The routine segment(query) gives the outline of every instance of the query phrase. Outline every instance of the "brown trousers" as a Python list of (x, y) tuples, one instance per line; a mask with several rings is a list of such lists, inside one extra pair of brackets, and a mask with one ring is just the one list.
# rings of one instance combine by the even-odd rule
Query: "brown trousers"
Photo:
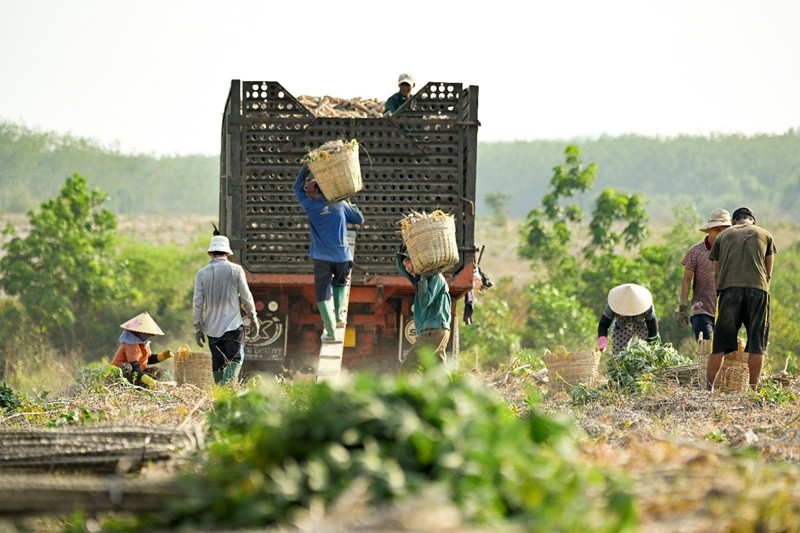
[(417, 335), (415, 343), (407, 355), (406, 361), (410, 363), (415, 363), (419, 361), (418, 352), (419, 349), (425, 347), (430, 349), (436, 353), (442, 362), (446, 362), (447, 358), (446, 349), (450, 336), (450, 329), (437, 328), (435, 329), (428, 329), (424, 330)]

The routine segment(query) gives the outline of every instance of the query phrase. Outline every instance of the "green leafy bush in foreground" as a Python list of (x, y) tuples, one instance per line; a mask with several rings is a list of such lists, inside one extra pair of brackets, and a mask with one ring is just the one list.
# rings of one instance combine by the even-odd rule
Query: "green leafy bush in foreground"
[(635, 516), (627, 482), (600, 469), (579, 463), (575, 446), (576, 430), (572, 424), (532, 410), (520, 418), (514, 416), (500, 398), (476, 380), (452, 376), (437, 368), (429, 373), (388, 377), (359, 376), (346, 385), (332, 387), (326, 384), (293, 386), (291, 397), (281, 390), (245, 391), (218, 400), (210, 417), (210, 444), (193, 473), (185, 478), (188, 495), (150, 526), (257, 527), (290, 522), (320, 501), (329, 506), (356, 481), (368, 481), (371, 503), (376, 504), (406, 497), (433, 483), (444, 487), (466, 522), (492, 526), (515, 523), (527, 528), (555, 531), (622, 531), (635, 528)]

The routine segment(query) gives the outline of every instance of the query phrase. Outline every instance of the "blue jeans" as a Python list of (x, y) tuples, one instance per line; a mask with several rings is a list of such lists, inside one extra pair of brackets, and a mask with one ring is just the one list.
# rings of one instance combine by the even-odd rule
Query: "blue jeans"
[(714, 327), (714, 317), (704, 314), (692, 315), (690, 319), (692, 325), (692, 329), (695, 339), (699, 340), (699, 335), (702, 331), (704, 341), (711, 339)]

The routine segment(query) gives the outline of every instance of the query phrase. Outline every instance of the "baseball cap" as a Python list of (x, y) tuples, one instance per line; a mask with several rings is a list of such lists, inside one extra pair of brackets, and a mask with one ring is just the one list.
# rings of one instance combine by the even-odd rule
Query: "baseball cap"
[(398, 81), (398, 85), (402, 84), (403, 83), (407, 83), (413, 87), (415, 86), (415, 82), (413, 77), (412, 75), (407, 73), (404, 73), (399, 76)]

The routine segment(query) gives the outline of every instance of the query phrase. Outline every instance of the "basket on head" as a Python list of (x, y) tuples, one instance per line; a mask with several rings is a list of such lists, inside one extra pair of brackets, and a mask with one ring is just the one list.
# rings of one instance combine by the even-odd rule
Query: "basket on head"
[(191, 384), (205, 390), (209, 390), (213, 387), (214, 383), (212, 368), (212, 361), (210, 353), (196, 352), (193, 353), (187, 345), (183, 343), (175, 356), (175, 377), (178, 385)]
[(401, 227), (401, 235), (415, 270), (418, 275), (438, 269), (445, 270), (457, 264), (459, 260), (454, 216), (443, 213), (440, 209), (429, 214), (413, 212), (400, 221)]
[(548, 381), (548, 389), (553, 392), (568, 391), (573, 387), (579, 384), (583, 384), (587, 386), (593, 386), (599, 378), (598, 369), (600, 358), (600, 352), (596, 348), (590, 349), (584, 348), (572, 353), (568, 352), (564, 346), (557, 346), (555, 351), (545, 350), (543, 359), (547, 367)]
[(317, 184), (325, 197), (330, 203), (350, 196), (361, 190), (363, 186), (357, 141), (354, 139), (348, 142), (332, 141), (324, 144), (320, 148), (309, 153), (304, 159), (313, 174)]

